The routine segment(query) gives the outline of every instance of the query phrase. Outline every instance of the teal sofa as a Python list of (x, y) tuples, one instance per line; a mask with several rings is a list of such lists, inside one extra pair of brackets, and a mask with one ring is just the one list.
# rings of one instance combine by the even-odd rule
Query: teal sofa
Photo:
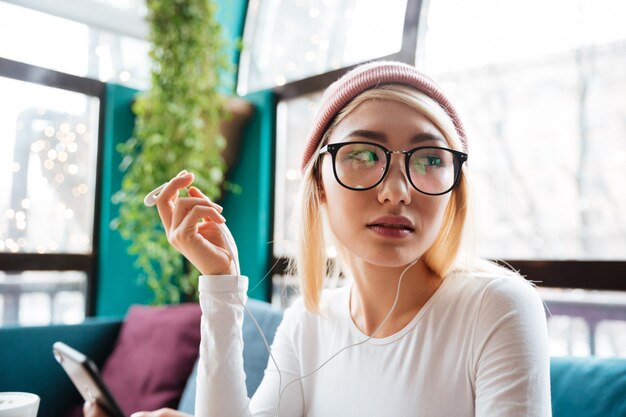
[[(0, 328), (0, 391), (23, 391), (36, 393), (42, 398), (38, 417), (61, 417), (70, 406), (82, 403), (79, 395), (51, 354), (51, 346), (56, 340), (61, 340), (88, 354), (100, 368), (112, 350), (122, 324), (122, 319), (111, 319), (88, 319), (80, 325), (58, 325), (35, 327), (16, 327)], [(626, 417), (626, 359), (571, 358), (555, 358), (551, 360), (552, 407), (554, 417)], [(244, 322), (244, 364), (247, 377), (246, 381), (249, 394), (253, 393), (261, 380), (267, 360), (267, 352), (252, 323), (246, 315)], [(253, 313), (270, 341), (282, 317), (282, 311), (271, 308), (269, 304), (250, 299), (247, 306)], [(195, 392), (195, 379), (192, 372), (180, 400), (179, 409), (192, 414)]]

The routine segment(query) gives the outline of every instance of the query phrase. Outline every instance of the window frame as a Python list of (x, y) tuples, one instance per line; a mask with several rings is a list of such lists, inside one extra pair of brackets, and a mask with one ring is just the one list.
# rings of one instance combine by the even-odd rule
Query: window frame
[(0, 271), (14, 273), (29, 271), (57, 271), (61, 272), (70, 271), (84, 272), (86, 276), (85, 316), (93, 316), (95, 312), (96, 289), (98, 280), (98, 256), (99, 252), (102, 181), (102, 174), (104, 135), (106, 107), (106, 84), (100, 81), (68, 74), (0, 57), (0, 76), (17, 80), (79, 93), (99, 99), (95, 188), (94, 193), (94, 209), (92, 247), (91, 253), (85, 254), (59, 253), (44, 254), (0, 252)]
[[(535, 260), (505, 259), (496, 261), (502, 264), (508, 265), (539, 286), (544, 287), (584, 289), (588, 290), (626, 291), (626, 260)], [(418, 36), (420, 32), (420, 18), (423, 7), (427, 7), (429, 0), (407, 0), (403, 31), (402, 43), (400, 51), (375, 60), (395, 60), (414, 65), (416, 59)], [(282, 86), (278, 86), (271, 89), (276, 98), (275, 103), (276, 107), (282, 101), (321, 91), (342, 75), (364, 62), (362, 62), (299, 80), (290, 82)], [(273, 240), (269, 252), (268, 265), (272, 265), (271, 275), (286, 275), (289, 259), (285, 257), (276, 257), (273, 253)], [(275, 175), (272, 175), (272, 193), (270, 197), (272, 202), (272, 209), (270, 213), (270, 230), (274, 231)], [(272, 172), (275, 173), (276, 165), (276, 142), (274, 142)], [(272, 279), (266, 281), (268, 293), (272, 294)]]

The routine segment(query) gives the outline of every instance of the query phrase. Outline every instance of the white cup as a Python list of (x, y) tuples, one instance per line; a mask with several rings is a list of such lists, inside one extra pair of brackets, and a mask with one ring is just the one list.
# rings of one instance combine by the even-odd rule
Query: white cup
[(21, 392), (0, 392), (0, 417), (36, 417), (37, 415), (40, 399), (36, 394)]

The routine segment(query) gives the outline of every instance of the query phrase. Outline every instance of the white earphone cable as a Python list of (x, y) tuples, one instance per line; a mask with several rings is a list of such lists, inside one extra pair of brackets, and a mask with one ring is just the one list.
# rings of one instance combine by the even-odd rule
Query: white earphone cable
[[(401, 285), (402, 281), (407, 270), (415, 264), (418, 260), (416, 259), (405, 268), (399, 278), (396, 294), (394, 302), (389, 311), (383, 320), (377, 327), (372, 334), (362, 341), (343, 347), (320, 365), (314, 370), (305, 375), (291, 381), (283, 387), (282, 381), (283, 377), (280, 369), (271, 351), (271, 348), (257, 320), (242, 301), (237, 288), (236, 292), (239, 303), (243, 306), (244, 310), (252, 320), (258, 332), (262, 339), (270, 357), (277, 371), (279, 377), (278, 400), (275, 417), (279, 417), (280, 407), (285, 390), (292, 384), (314, 374), (345, 350), (365, 343), (372, 339), (387, 321), (398, 303)], [(224, 238), (227, 246), (227, 249), (234, 263), (237, 276), (236, 286), (238, 284), (239, 276), (241, 278), (240, 265), (234, 249), (235, 245), (234, 240), (227, 227), (223, 224), (218, 224), (218, 227)], [(158, 194), (168, 183), (165, 183), (147, 195), (144, 201), (145, 205), (150, 207), (155, 205)], [(268, 272), (254, 288), (266, 279), (270, 272)]]
[[(244, 310), (252, 320), (258, 332), (262, 339), (272, 361), (278, 372), (279, 378), (279, 387), (282, 386), (282, 374), (274, 357), (271, 352), (271, 348), (264, 333), (255, 317), (248, 309), (245, 304), (241, 299), (238, 289), (236, 289), (237, 298), (240, 304), (243, 306)], [(218, 224), (219, 229), (225, 239), (227, 245), (227, 249), (235, 265), (237, 276), (237, 281), (235, 281), (236, 285), (238, 284), (239, 277), (241, 277), (240, 266), (233, 247), (235, 243), (231, 241), (232, 237), (224, 224)], [(280, 405), (280, 394), (279, 392), (278, 404), (278, 410)], [(269, 275), (267, 274), (262, 278), (261, 283)]]
[[(239, 291), (236, 289), (237, 298), (247, 314), (252, 320), (264, 343), (270, 357), (277, 371), (279, 378), (279, 383), (278, 402), (275, 417), (279, 417), (280, 407), (285, 390), (292, 384), (298, 381), (308, 377), (314, 374), (345, 350), (365, 343), (374, 337), (390, 317), (398, 302), (400, 293), (401, 284), (407, 270), (417, 262), (417, 258), (407, 266), (403, 271), (398, 281), (398, 285), (394, 302), (389, 311), (383, 320), (377, 327), (372, 334), (362, 341), (344, 347), (334, 354), (310, 373), (295, 379), (289, 382), (283, 387), (282, 383), (283, 375), (271, 351), (271, 348), (258, 322), (254, 316), (247, 308), (239, 296)], [(227, 249), (232, 257), (236, 269), (237, 277), (241, 276), (239, 263), (232, 245), (232, 237), (224, 224), (218, 224), (219, 228), (225, 239), (227, 245)], [(262, 282), (268, 275), (267, 273), (260, 282)]]
[[(279, 400), (275, 417), (279, 417), (280, 405), (284, 392), (289, 385), (312, 375), (319, 371), (320, 369), (345, 350), (365, 343), (372, 339), (389, 318), (396, 306), (399, 298), (401, 283), (406, 271), (417, 262), (417, 259), (406, 267), (400, 276), (395, 299), (393, 304), (383, 321), (380, 323), (371, 335), (362, 341), (346, 346), (338, 351), (310, 373), (295, 379), (286, 384), (280, 391)], [(277, 368), (280, 376), (280, 369)]]

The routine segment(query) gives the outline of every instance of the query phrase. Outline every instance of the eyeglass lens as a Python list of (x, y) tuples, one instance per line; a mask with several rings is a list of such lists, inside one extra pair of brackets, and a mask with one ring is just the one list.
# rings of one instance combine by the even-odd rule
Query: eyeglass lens
[[(340, 183), (347, 187), (355, 189), (364, 189), (373, 187), (382, 180), (386, 173), (387, 165), (387, 155), (383, 149), (375, 145), (362, 144), (348, 144), (339, 148), (335, 160), (335, 172)], [(436, 194), (446, 192), (454, 185), (456, 170), (456, 161), (453, 153), (446, 149), (434, 147), (426, 147), (413, 152), (409, 160), (409, 178), (414, 187), (420, 191), (431, 194)]]

